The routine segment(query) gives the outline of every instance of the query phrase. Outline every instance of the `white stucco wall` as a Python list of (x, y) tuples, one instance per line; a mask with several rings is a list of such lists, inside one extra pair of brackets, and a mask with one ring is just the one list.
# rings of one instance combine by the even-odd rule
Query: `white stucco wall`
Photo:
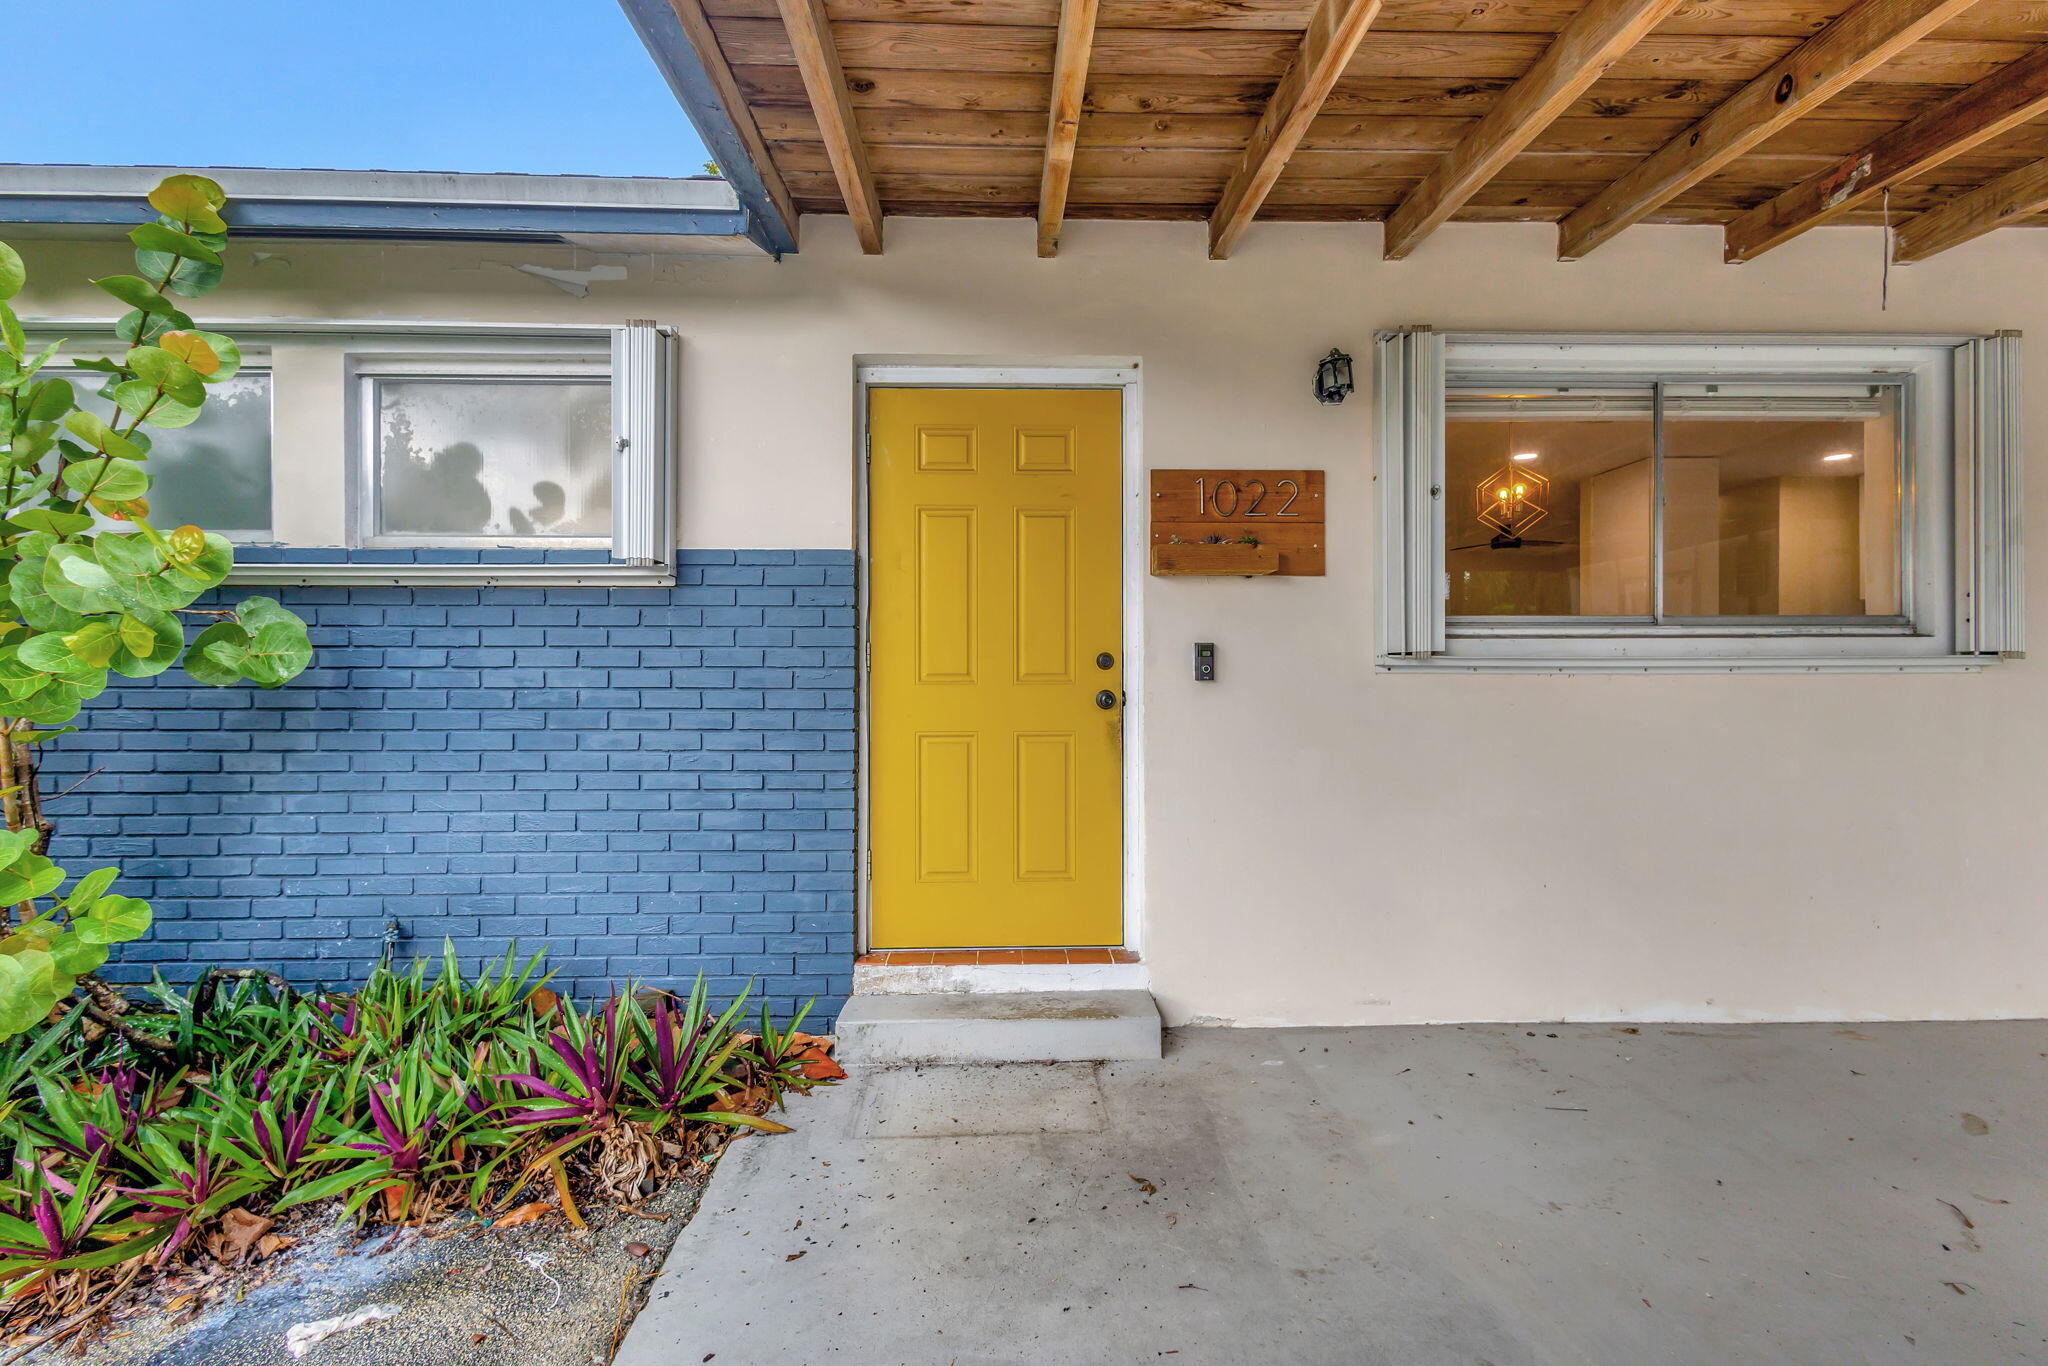
[[(1880, 237), (1869, 229), (1821, 230), (1742, 268), (1721, 265), (1718, 230), (1637, 226), (1582, 263), (1555, 263), (1551, 228), (1452, 225), (1403, 263), (1382, 263), (1373, 226), (1259, 224), (1230, 263), (1207, 262), (1201, 224), (1072, 223), (1059, 259), (1036, 260), (1030, 223), (891, 220), (887, 255), (862, 259), (843, 220), (808, 221), (803, 254), (782, 263), (631, 258), (627, 277), (574, 299), (512, 264), (589, 265), (595, 258), (566, 249), (277, 243), (260, 266), (235, 252), (230, 285), (206, 301), (206, 315), (669, 321), (685, 335), (684, 540), (702, 547), (843, 547), (854, 543), (854, 358), (920, 356), (1131, 357), (1143, 363), (1144, 460), (1152, 466), (1324, 467), (1329, 473), (1329, 576), (1318, 580), (1145, 580), (1145, 809), (1142, 951), (1169, 1018), (1311, 1024), (1497, 1019), (1943, 1018), (2048, 1015), (2048, 930), (2040, 853), (2048, 820), (2048, 664), (2014, 661), (1973, 675), (1437, 676), (1373, 670), (1372, 396), (1325, 408), (1308, 394), (1314, 363), (1333, 344), (1352, 352), (1367, 383), (1373, 329), (1410, 322), (1465, 328), (1862, 332), (2031, 332), (2026, 421), (2048, 434), (2048, 233), (2014, 229), (1892, 274), (1890, 310), (1879, 312)], [(31, 249), (31, 313), (98, 308), (89, 293), (46, 285), (120, 268), (113, 248), (47, 244)], [(1195, 639), (1219, 642), (1221, 682), (1192, 683), (1187, 652)], [(2028, 521), (2048, 528), (2048, 468), (2034, 459)], [(1512, 769), (1483, 734), (1507, 725), (1520, 735)], [(2036, 584), (2033, 631), (2048, 640), (2048, 584)]]

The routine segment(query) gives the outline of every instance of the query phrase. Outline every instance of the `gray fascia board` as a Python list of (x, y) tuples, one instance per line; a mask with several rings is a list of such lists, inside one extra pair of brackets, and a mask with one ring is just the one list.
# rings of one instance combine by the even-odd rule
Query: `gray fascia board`
[(797, 251), (795, 225), (784, 221), (729, 112), (723, 105), (710, 78), (668, 0), (618, 0), (622, 8), (724, 176), (730, 182), (749, 215), (749, 235), (777, 256)]
[[(388, 237), (551, 239), (564, 233), (687, 236), (731, 236), (748, 234), (748, 214), (742, 210), (653, 210), (606, 207), (400, 203), (378, 204), (356, 201), (271, 201), (244, 198), (231, 200), (223, 216), (233, 230), (246, 233)], [(141, 200), (0, 195), (0, 222), (129, 226), (149, 219), (151, 212)]]
[[(555, 240), (563, 234), (752, 238), (751, 216), (730, 185), (718, 180), (283, 170), (251, 168), (211, 168), (202, 172), (221, 182), (231, 197), (224, 215), (232, 228), (242, 232), (302, 236)], [(0, 166), (0, 222), (125, 227), (150, 216), (144, 196), (167, 169), (151, 167)]]

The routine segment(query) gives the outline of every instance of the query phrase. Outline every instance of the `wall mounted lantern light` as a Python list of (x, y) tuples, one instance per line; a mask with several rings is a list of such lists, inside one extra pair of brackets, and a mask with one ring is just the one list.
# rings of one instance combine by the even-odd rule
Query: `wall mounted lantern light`
[(1319, 362), (1315, 382), (1315, 395), (1319, 402), (1330, 404), (1340, 403), (1354, 390), (1352, 356), (1335, 347)]

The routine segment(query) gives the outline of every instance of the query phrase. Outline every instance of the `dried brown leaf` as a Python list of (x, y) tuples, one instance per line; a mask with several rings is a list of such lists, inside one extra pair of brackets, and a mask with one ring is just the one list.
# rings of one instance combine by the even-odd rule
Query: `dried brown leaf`
[(494, 1221), (493, 1228), (509, 1228), (533, 1222), (556, 1210), (555, 1204), (544, 1201), (534, 1201), (517, 1207)]
[(818, 1046), (811, 1046), (793, 1053), (793, 1057), (800, 1062), (799, 1072), (808, 1080), (844, 1080), (848, 1074)]
[(239, 1265), (275, 1225), (275, 1218), (259, 1215), (237, 1205), (223, 1212), (218, 1229), (207, 1237), (208, 1249), (218, 1261), (227, 1266)]

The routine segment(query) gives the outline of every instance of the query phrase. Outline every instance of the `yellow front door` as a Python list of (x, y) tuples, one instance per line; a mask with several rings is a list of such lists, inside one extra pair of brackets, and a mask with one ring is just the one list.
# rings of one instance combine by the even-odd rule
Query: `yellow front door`
[(870, 399), (870, 942), (874, 948), (1111, 945), (1121, 943), (1121, 393), (1113, 390), (875, 389)]

